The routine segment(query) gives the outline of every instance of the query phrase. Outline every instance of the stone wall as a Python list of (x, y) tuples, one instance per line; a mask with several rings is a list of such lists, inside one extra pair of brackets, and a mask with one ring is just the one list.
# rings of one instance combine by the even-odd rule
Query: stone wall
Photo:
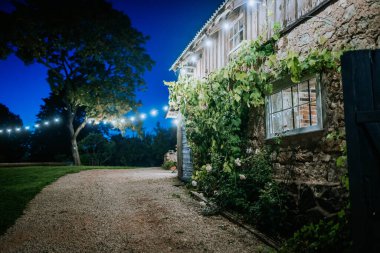
[[(346, 169), (339, 168), (336, 164), (337, 158), (342, 155), (341, 146), (345, 146), (344, 131), (344, 116), (343, 93), (340, 73), (323, 73), (322, 84), (323, 130), (316, 132), (283, 137), (278, 151), (272, 153), (271, 157), (276, 179), (287, 182), (289, 191), (294, 201), (294, 207), (298, 214), (299, 219), (313, 219), (317, 217), (333, 215), (338, 209), (343, 207), (347, 194), (340, 184), (341, 177), (347, 173)], [(285, 56), (288, 51), (299, 52), (304, 55), (314, 48), (343, 49), (371, 49), (380, 48), (380, 0), (337, 0), (316, 15), (293, 29), (283, 36), (278, 43), (279, 56)], [(260, 109), (251, 112), (249, 123), (250, 127), (249, 136), (250, 146), (255, 149), (271, 143), (271, 140), (265, 140), (265, 112)]]

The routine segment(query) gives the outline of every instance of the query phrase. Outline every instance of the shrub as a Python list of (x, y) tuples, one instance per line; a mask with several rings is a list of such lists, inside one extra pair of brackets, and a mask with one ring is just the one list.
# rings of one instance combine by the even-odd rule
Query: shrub
[(176, 162), (172, 161), (165, 161), (162, 165), (161, 167), (164, 169), (168, 170), (172, 168), (172, 167), (176, 167), (177, 166)]
[(347, 216), (345, 210), (341, 210), (336, 217), (326, 220), (322, 220), (318, 223), (306, 225), (296, 232), (291, 239), (288, 240), (280, 250), (281, 253), (310, 253), (339, 252), (351, 252), (351, 246), (352, 246), (350, 230)]

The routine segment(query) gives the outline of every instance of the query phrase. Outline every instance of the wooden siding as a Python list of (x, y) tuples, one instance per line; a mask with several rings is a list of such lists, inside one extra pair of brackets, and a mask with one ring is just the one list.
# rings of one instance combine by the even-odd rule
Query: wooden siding
[[(244, 40), (254, 40), (261, 36), (264, 40), (270, 38), (273, 34), (273, 27), (275, 23), (279, 23), (282, 29), (285, 30), (296, 23), (300, 19), (310, 15), (308, 14), (320, 5), (324, 5), (334, 0), (263, 0), (261, 4), (257, 4), (254, 6), (250, 6), (245, 2), (241, 0), (235, 0), (226, 5), (227, 11), (223, 10), (220, 15), (213, 18), (219, 22), (213, 22), (210, 26), (206, 28), (204, 34), (194, 41), (192, 46), (185, 55), (187, 56), (182, 58), (176, 63), (179, 68), (187, 65), (191, 56), (195, 54), (198, 58), (196, 66), (195, 77), (199, 78), (203, 78), (213, 71), (221, 68), (228, 63), (230, 50), (230, 35), (231, 31), (227, 31), (223, 29), (224, 23), (228, 21), (232, 26), (235, 20), (243, 15), (245, 23)], [(213, 43), (210, 47), (206, 47), (204, 42), (206, 38), (212, 39)]]

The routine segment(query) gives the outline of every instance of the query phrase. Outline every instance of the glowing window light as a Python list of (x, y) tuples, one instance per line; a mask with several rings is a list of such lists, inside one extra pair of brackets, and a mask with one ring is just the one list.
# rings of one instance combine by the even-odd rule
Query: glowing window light
[(147, 115), (144, 113), (140, 115), (140, 119), (142, 120), (146, 119)]
[(21, 128), (16, 128), (15, 130), (16, 132), (20, 132), (21, 130)]
[(132, 116), (131, 118), (130, 116), (130, 121), (133, 122), (137, 119), (136, 118)]
[(35, 127), (35, 128), (39, 128), (40, 126), (40, 124), (36, 124)]
[(61, 120), (59, 118), (55, 118), (54, 121), (55, 122), (57, 123)]
[(168, 111), (169, 107), (167, 105), (163, 107), (163, 109), (164, 111)]
[(150, 112), (150, 115), (154, 117), (158, 115), (158, 111), (156, 109), (152, 109)]
[(47, 126), (51, 123), (49, 121), (45, 121), (44, 124), (46, 126)]
[(10, 133), (12, 132), (12, 129), (7, 129), (7, 132)]

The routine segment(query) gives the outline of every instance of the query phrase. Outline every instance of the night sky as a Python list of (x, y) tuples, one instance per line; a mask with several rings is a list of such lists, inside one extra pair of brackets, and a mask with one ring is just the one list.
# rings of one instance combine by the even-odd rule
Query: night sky
[[(149, 132), (159, 120), (163, 126), (169, 127), (173, 122), (164, 119), (162, 108), (168, 101), (168, 92), (162, 81), (169, 81), (176, 80), (174, 73), (169, 72), (169, 68), (193, 38), (197, 32), (207, 21), (223, 0), (194, 0), (188, 1), (166, 0), (112, 0), (113, 8), (123, 11), (131, 18), (133, 26), (150, 38), (146, 45), (148, 53), (156, 63), (151, 72), (147, 72), (144, 76), (147, 84), (147, 91), (137, 93), (138, 99), (142, 101), (143, 105), (138, 111), (148, 113), (151, 109), (156, 108), (160, 110), (160, 115), (156, 118), (149, 117), (145, 121), (144, 126)], [(49, 86), (46, 80), (46, 68), (37, 64), (26, 66), (14, 56), (10, 56), (6, 61), (0, 61), (0, 103), (5, 104), (14, 113), (20, 116), (25, 125), (33, 125), (42, 102), (42, 98), (47, 97), (49, 93)], [(0, 0), (0, 9), (9, 9), (9, 0)]]

